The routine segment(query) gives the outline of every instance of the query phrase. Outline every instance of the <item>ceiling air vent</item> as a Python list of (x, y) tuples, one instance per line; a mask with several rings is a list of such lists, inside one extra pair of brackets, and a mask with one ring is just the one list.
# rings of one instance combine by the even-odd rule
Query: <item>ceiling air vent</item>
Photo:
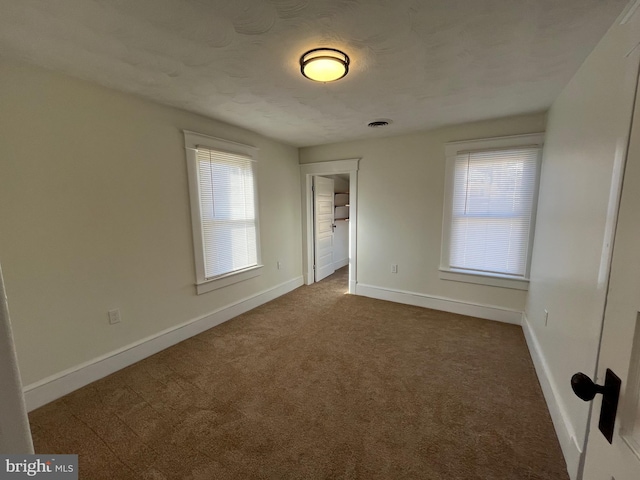
[(392, 121), (388, 119), (379, 119), (368, 123), (368, 127), (375, 128), (379, 128), (387, 126), (392, 123)]

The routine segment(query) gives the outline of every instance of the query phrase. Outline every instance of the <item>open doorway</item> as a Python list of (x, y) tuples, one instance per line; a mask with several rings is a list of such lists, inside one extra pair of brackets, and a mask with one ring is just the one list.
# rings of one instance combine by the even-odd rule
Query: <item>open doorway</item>
[(301, 165), (302, 194), (303, 202), (303, 252), (304, 282), (308, 285), (315, 282), (314, 266), (316, 267), (315, 258), (314, 211), (313, 176), (348, 179), (348, 208), (349, 214), (348, 221), (342, 219), (343, 223), (341, 228), (348, 236), (347, 261), (348, 271), (348, 293), (355, 293), (356, 275), (357, 243), (356, 239), (357, 231), (357, 176), (359, 159), (352, 159), (317, 163)]
[(350, 174), (336, 174), (325, 176), (313, 176), (314, 252), (314, 281), (318, 282), (338, 272), (342, 283), (348, 288), (349, 239), (350, 187)]

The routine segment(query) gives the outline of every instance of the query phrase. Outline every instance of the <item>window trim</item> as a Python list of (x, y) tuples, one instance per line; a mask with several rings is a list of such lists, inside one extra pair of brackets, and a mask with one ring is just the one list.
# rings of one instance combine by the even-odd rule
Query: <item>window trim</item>
[[(544, 133), (527, 134), (445, 143), (446, 163), (441, 252), (439, 276), (441, 280), (455, 281), (522, 290), (528, 290), (531, 261), (539, 187), (542, 158), (542, 149), (544, 141)], [(471, 151), (486, 151), (525, 147), (527, 146), (539, 148), (536, 182), (531, 215), (531, 224), (525, 276), (523, 277), (453, 268), (449, 265), (452, 218), (452, 210), (455, 174), (454, 170), (456, 158), (459, 153)]]
[(185, 144), (190, 204), (196, 278), (196, 291), (198, 295), (215, 290), (261, 275), (263, 267), (261, 255), (258, 188), (257, 174), (254, 183), (254, 197), (256, 217), (256, 233), (257, 265), (209, 279), (205, 277), (204, 254), (204, 242), (202, 236), (202, 220), (199, 194), (196, 151), (198, 146), (206, 147), (211, 149), (248, 156), (256, 163), (258, 159), (258, 148), (251, 146), (201, 134), (183, 129)]

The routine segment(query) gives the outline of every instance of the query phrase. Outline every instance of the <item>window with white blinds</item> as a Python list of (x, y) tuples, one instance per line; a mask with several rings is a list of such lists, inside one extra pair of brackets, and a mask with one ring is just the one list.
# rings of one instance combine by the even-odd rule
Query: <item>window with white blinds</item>
[(205, 278), (209, 279), (255, 266), (258, 262), (257, 254), (254, 173), (254, 161), (247, 156), (212, 150), (198, 145), (197, 152), (199, 194), (203, 241)]
[(196, 273), (196, 289), (199, 294), (227, 286), (260, 275), (261, 269), (257, 188), (257, 148), (192, 132), (184, 131), (188, 173)]
[(443, 259), (444, 269), (472, 274), (527, 279), (535, 213), (540, 153), (540, 145), (519, 146), (477, 150), (458, 150), (450, 160), (453, 164), (449, 169), (449, 197), (445, 203), (449, 211), (445, 213), (445, 240), (449, 243), (443, 250), (448, 256)]

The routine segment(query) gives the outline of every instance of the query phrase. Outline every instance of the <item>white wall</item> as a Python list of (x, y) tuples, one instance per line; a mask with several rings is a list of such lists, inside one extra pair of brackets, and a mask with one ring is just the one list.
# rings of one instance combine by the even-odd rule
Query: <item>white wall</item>
[[(357, 284), (375, 287), (376, 291), (412, 292), (411, 297), (427, 301), (454, 300), (437, 305), (469, 304), (494, 307), (499, 310), (506, 309), (519, 323), (520, 313), (524, 309), (526, 292), (517, 290), (440, 280), (439, 274), (445, 166), (445, 142), (545, 131), (545, 114), (536, 114), (457, 126), (408, 135), (311, 147), (300, 149), (300, 163), (309, 163), (361, 157), (358, 179), (358, 239)], [(390, 270), (391, 264), (398, 264), (398, 274), (392, 274)]]
[(334, 233), (334, 242), (333, 259), (334, 267), (337, 269), (348, 265), (349, 251), (349, 226), (348, 221), (342, 220), (336, 220), (335, 223), (336, 227)]
[[(301, 223), (298, 149), (266, 139), (249, 131), (30, 66), (0, 63), (0, 179), (0, 253), (11, 310), (18, 357), (24, 384), (30, 384), (176, 326), (205, 315), (293, 279), (301, 279)], [(262, 257), (265, 267), (262, 276), (196, 297), (194, 264), (184, 143), (182, 128), (259, 147), (259, 185), (261, 226)], [(107, 310), (120, 307), (123, 323), (111, 326), (107, 322)], [(278, 260), (282, 262), (282, 269), (275, 268)]]
[(337, 175), (335, 175), (329, 176), (334, 179), (334, 191), (337, 193), (348, 193), (349, 191), (349, 180)]
[[(578, 477), (590, 405), (576, 398), (570, 388), (570, 376), (579, 371), (594, 376), (606, 292), (610, 250), (619, 185), (616, 170), (624, 156), (633, 100), (637, 60), (624, 57), (633, 45), (629, 44), (624, 28), (616, 26), (603, 39), (554, 103), (549, 112), (543, 162), (529, 293), (524, 327), (572, 478)], [(549, 313), (545, 325), (545, 308)]]

